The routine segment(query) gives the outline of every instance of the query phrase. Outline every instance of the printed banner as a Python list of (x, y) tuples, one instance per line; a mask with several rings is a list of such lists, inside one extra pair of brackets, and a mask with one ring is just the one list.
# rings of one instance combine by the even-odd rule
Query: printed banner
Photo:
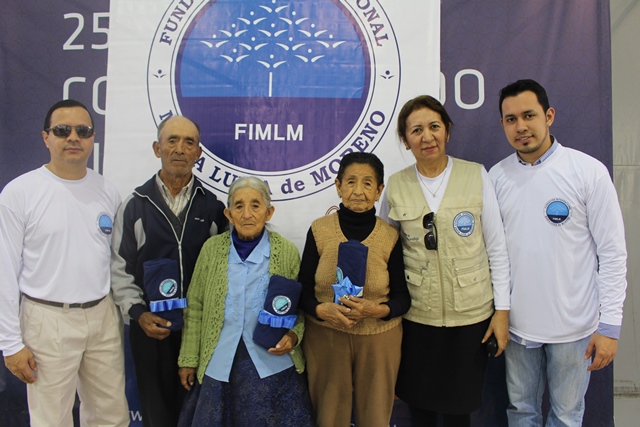
[[(438, 94), (440, 47), (440, 1), (407, 2), (364, 0), (316, 0), (303, 2), (286, 0), (142, 1), (111, 0), (108, 107), (105, 173), (126, 195), (160, 168), (150, 149), (158, 122), (177, 113), (191, 118), (200, 124), (203, 155), (196, 165), (197, 176), (224, 201), (230, 184), (239, 176), (251, 175), (262, 178), (269, 186), (276, 211), (271, 223), (301, 248), (309, 223), (339, 203), (333, 184), (341, 157), (351, 151), (373, 152), (386, 160), (387, 174), (403, 165), (394, 132), (396, 108), (409, 98), (420, 93)], [(406, 19), (413, 15), (421, 19)]]

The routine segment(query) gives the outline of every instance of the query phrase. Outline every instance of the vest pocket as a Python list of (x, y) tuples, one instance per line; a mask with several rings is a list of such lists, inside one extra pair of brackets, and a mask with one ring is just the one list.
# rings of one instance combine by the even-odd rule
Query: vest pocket
[(493, 299), (493, 294), (490, 279), (489, 267), (484, 263), (471, 268), (456, 269), (453, 289), (454, 293), (454, 307), (456, 311), (462, 312), (483, 306), (489, 301)]
[(389, 213), (389, 218), (397, 222), (410, 221), (414, 220), (419, 219), (427, 213), (426, 207), (405, 206), (391, 206)]
[(402, 240), (403, 249), (406, 255), (407, 248), (415, 253), (415, 249), (410, 249), (410, 246), (417, 244), (423, 248), (424, 248), (424, 237), (427, 231), (423, 229), (422, 218), (427, 213), (424, 208), (414, 208), (402, 206), (400, 207), (391, 207), (389, 214), (389, 218), (399, 223), (400, 225), (400, 236)]
[(429, 299), (431, 294), (430, 289), (430, 280), (428, 270), (429, 266), (427, 262), (427, 268), (415, 270), (416, 269), (405, 268), (405, 276), (408, 288), (411, 298), (411, 308), (423, 311), (428, 311), (430, 308)]

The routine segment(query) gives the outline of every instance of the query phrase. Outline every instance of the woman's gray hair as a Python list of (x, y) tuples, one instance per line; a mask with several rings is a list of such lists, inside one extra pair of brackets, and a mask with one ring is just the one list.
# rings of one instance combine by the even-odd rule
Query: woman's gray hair
[(233, 198), (235, 193), (238, 189), (245, 188), (251, 188), (261, 193), (268, 209), (271, 205), (271, 198), (269, 188), (264, 181), (256, 177), (250, 176), (244, 176), (240, 177), (233, 182), (229, 189), (227, 205), (228, 209), (232, 206), (233, 202)]

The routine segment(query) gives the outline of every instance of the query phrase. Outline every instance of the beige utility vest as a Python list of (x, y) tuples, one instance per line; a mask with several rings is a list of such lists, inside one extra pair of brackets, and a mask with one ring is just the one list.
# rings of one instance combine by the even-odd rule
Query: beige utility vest
[(481, 216), (483, 206), (481, 165), (453, 158), (453, 163), (450, 178), (434, 221), (437, 227), (438, 250), (427, 250), (424, 241), (427, 231), (423, 227), (423, 217), (431, 211), (424, 196), (413, 165), (391, 176), (387, 188), (387, 197), (390, 209), (389, 217), (400, 223), (400, 235), (402, 240), (406, 277), (411, 297), (411, 307), (404, 317), (415, 322), (432, 326), (460, 326), (478, 323), (493, 314), (493, 292), (490, 277), (488, 258), (482, 231)]

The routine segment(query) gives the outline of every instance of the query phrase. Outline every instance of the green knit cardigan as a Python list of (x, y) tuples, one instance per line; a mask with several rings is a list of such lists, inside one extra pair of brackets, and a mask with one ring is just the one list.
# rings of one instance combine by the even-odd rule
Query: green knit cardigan
[[(197, 368), (197, 380), (202, 383), (206, 369), (219, 340), (224, 318), (225, 301), (228, 289), (228, 279), (227, 274), (231, 236), (229, 231), (208, 239), (201, 249), (187, 295), (189, 307), (184, 310), (184, 323), (181, 347), (178, 362), (178, 366)], [(271, 247), (269, 265), (270, 275), (280, 275), (296, 281), (300, 265), (300, 255), (295, 245), (277, 233), (268, 231)], [(304, 331), (304, 316), (299, 312), (296, 324), (292, 330), (298, 338), (296, 346), (290, 353), (298, 373), (304, 372), (305, 360), (300, 346)]]

